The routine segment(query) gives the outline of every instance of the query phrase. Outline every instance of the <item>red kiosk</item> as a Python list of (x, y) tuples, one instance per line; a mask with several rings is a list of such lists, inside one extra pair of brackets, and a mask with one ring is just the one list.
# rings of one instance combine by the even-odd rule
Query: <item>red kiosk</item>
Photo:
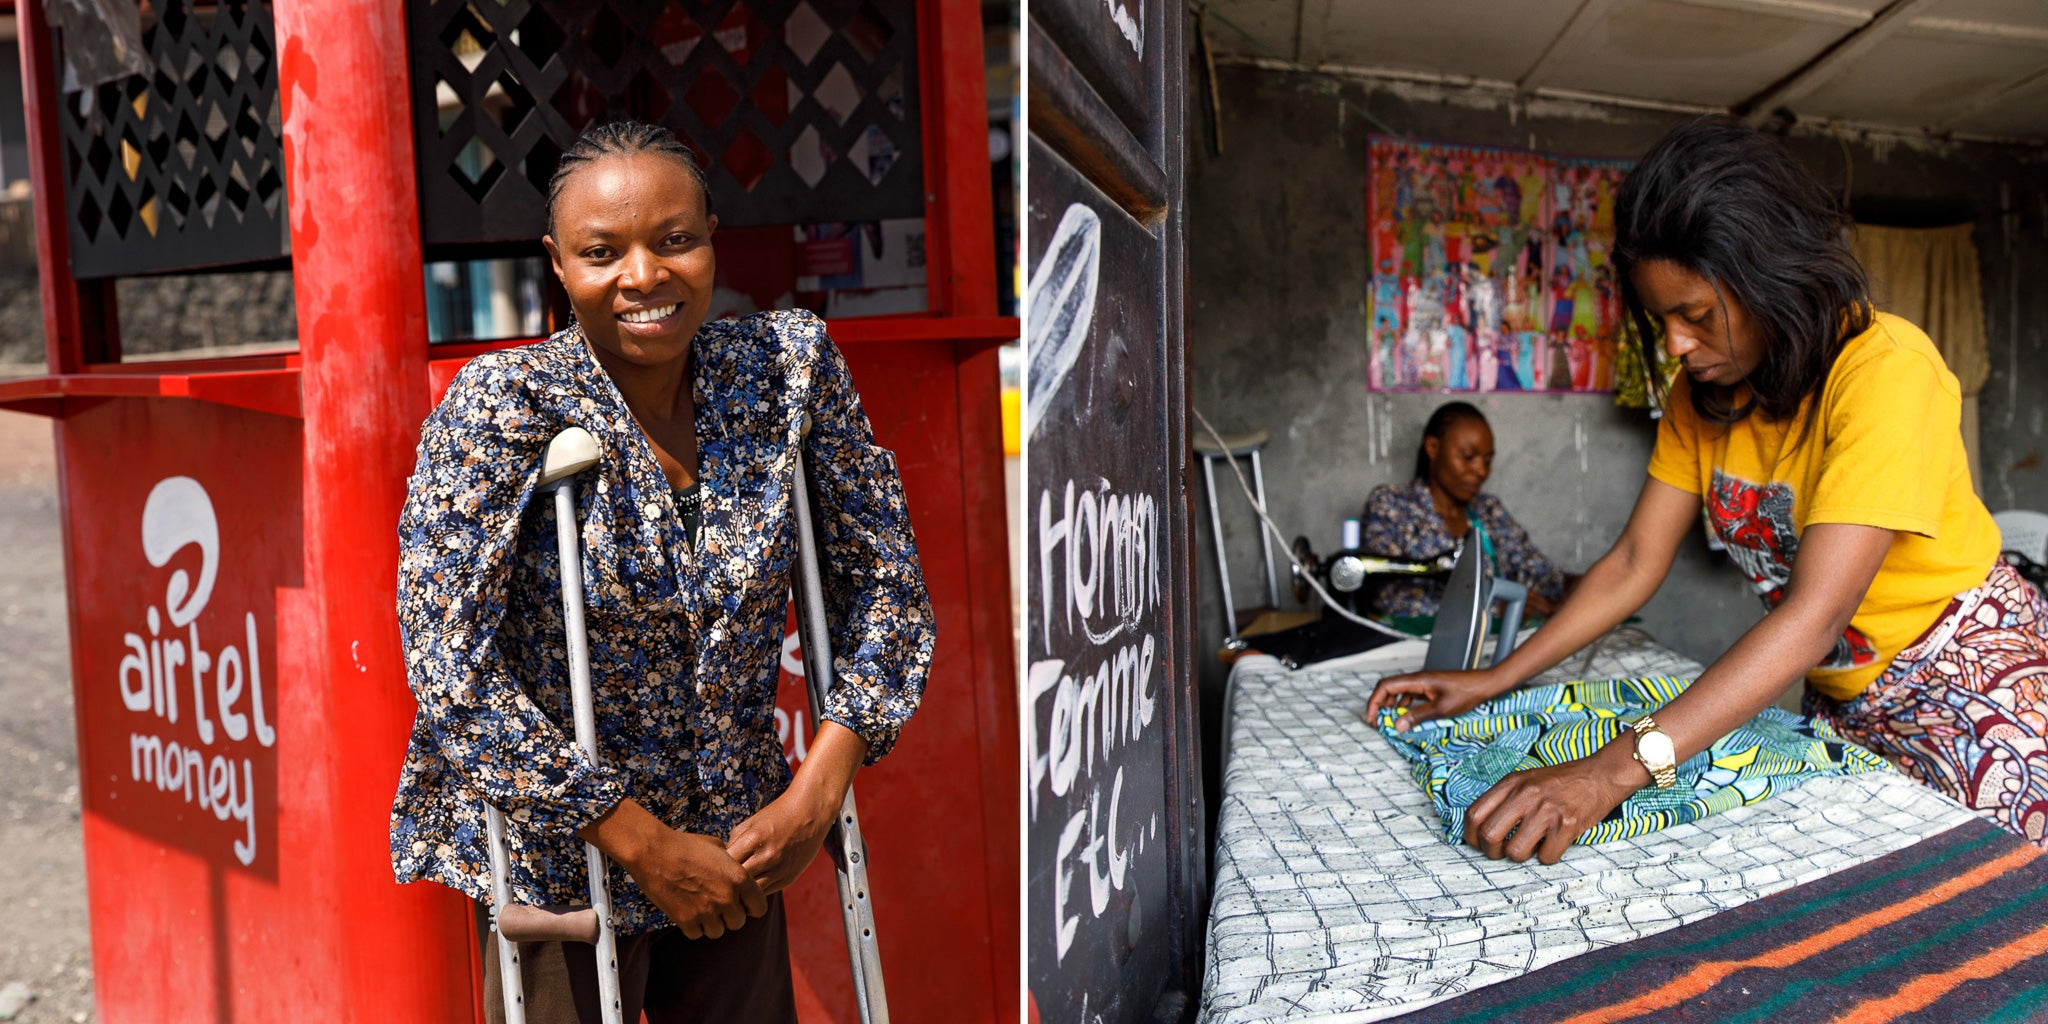
[[(996, 316), (980, 10), (959, 0), (821, 0), (682, 3), (653, 0), (152, 0), (142, 24), (155, 72), (63, 92), (65, 45), (39, 0), (18, 2), (49, 374), (0, 384), (0, 406), (54, 416), (64, 511), (70, 630), (98, 1019), (105, 1021), (470, 1021), (480, 1003), (471, 906), (446, 888), (393, 884), (387, 853), (388, 810), (413, 709), (396, 640), (394, 526), (422, 417), (466, 358), (525, 338), (429, 344), (428, 264), (536, 256), (541, 192), (559, 149), (595, 117), (627, 114), (673, 126), (707, 157), (735, 303), (795, 297), (828, 315), (882, 442), (898, 454), (941, 632), (926, 701), (894, 755), (859, 779), (891, 1006), (897, 1021), (1015, 1020), (1017, 1009), (1016, 705), (996, 346), (1017, 334), (1016, 320)], [(114, 281), (129, 275), (287, 264), (295, 286), (297, 352), (124, 363)], [(805, 1020), (856, 1020), (829, 868), (818, 864), (789, 896), (799, 1001)], [(799, 685), (784, 679), (793, 758), (809, 731)], [(557, 317), (563, 304), (543, 297), (525, 322)]]

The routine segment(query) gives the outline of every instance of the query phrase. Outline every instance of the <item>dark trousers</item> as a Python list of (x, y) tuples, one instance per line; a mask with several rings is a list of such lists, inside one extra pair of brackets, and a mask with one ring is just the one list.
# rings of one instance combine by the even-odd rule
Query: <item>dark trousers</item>
[[(674, 927), (648, 934), (617, 938), (623, 1022), (637, 1024), (644, 1009), (649, 1024), (692, 1024), (696, 1022), (797, 1024), (782, 896), (770, 896), (767, 913), (716, 939), (687, 939)], [(573, 942), (524, 942), (518, 943), (528, 1024), (601, 1024), (594, 946)], [(485, 1007), (488, 1024), (505, 1024), (496, 934), (491, 933), (484, 943)]]

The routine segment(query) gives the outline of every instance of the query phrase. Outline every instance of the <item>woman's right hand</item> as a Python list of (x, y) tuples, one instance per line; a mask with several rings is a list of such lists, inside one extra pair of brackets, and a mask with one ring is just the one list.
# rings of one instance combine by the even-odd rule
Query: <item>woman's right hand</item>
[(1419, 722), (1459, 714), (1510, 689), (1514, 681), (1499, 679), (1490, 669), (1466, 671), (1429, 671), (1386, 677), (1377, 684), (1366, 709), (1367, 720), (1376, 724), (1381, 709), (1405, 707), (1409, 710), (1394, 722), (1396, 731), (1406, 731)]
[(727, 851), (724, 843), (708, 835), (665, 830), (665, 837), (653, 843), (632, 864), (624, 864), (642, 890), (688, 938), (716, 938), (743, 925), (747, 918), (765, 915), (768, 903), (760, 887)]

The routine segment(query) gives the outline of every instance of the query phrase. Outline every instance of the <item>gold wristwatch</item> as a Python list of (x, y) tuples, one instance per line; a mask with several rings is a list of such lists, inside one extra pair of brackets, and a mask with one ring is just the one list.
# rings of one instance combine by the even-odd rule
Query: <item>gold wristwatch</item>
[(1637, 736), (1633, 756), (1651, 775), (1659, 789), (1670, 789), (1676, 785), (1675, 746), (1667, 733), (1647, 714), (1631, 724)]

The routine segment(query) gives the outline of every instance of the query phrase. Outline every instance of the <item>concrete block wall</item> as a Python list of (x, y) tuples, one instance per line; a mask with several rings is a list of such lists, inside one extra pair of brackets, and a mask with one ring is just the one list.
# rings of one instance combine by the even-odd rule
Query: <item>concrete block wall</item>
[[(290, 349), (295, 345), (297, 326), (290, 270), (277, 270), (124, 278), (115, 286), (124, 356), (219, 355), (246, 349)], [(0, 375), (41, 372), (45, 357), (39, 282), (34, 267), (0, 275), (0, 369)]]

